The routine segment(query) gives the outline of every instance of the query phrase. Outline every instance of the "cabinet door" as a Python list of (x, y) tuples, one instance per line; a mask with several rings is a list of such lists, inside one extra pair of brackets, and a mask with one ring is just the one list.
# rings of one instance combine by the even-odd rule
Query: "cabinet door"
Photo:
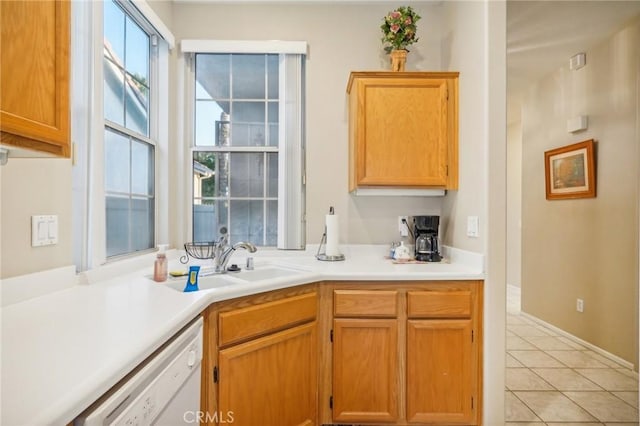
[(449, 129), (448, 106), (447, 102), (448, 84), (446, 79), (388, 78), (372, 79), (362, 79), (359, 83), (358, 94), (360, 109), (357, 118), (356, 152), (357, 162), (357, 185), (369, 186), (447, 187), (448, 182), (448, 147)]
[(407, 419), (410, 423), (476, 424), (476, 404), (473, 400), (476, 390), (476, 371), (473, 366), (477, 359), (476, 346), (472, 339), (472, 320), (407, 320)]
[(398, 328), (396, 319), (334, 319), (333, 339), (333, 420), (355, 422), (395, 422), (398, 417), (398, 343), (397, 338)]
[(312, 425), (316, 424), (317, 410), (317, 344), (316, 321), (225, 349), (219, 352), (219, 388), (218, 413), (221, 418), (233, 418), (233, 425), (250, 426)]
[(1, 34), (0, 107), (0, 129), (2, 133), (1, 143), (19, 146), (64, 156), (69, 156), (69, 50), (70, 2), (62, 0), (56, 1), (0, 1)]

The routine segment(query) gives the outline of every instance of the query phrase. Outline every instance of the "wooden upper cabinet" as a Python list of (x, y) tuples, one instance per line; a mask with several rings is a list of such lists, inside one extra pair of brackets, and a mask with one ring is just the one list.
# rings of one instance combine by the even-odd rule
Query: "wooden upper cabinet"
[(349, 147), (350, 165), (349, 190), (371, 187), (430, 188), (458, 189), (458, 72), (351, 72), (347, 90), (349, 97)]
[(0, 119), (1, 143), (60, 156), (68, 157), (70, 152), (69, 71), (70, 23), (70, 2), (62, 0), (58, 1), (44, 0), (46, 1), (0, 1), (1, 46), (0, 55)]

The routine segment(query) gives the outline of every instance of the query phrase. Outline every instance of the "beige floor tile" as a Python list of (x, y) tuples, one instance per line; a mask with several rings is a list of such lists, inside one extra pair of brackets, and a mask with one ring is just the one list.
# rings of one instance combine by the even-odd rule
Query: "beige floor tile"
[(533, 325), (512, 325), (508, 328), (517, 335), (522, 337), (527, 336), (548, 336), (553, 334), (540, 326)]
[(506, 356), (506, 367), (509, 368), (515, 368), (524, 367), (524, 365), (514, 358), (514, 357), (507, 353)]
[(584, 353), (588, 355), (606, 365), (609, 367), (619, 369), (626, 368), (622, 365), (621, 365), (614, 361), (602, 355), (590, 350)]
[(519, 315), (507, 314), (506, 319), (507, 327), (511, 326), (512, 325), (531, 325), (530, 321), (524, 318)]
[(558, 390), (563, 391), (586, 391), (590, 390), (595, 391), (599, 391), (603, 390), (601, 387), (571, 369), (562, 369), (554, 368), (548, 369), (540, 368), (536, 368), (532, 370)]
[(568, 345), (555, 336), (528, 336), (522, 338), (542, 350), (575, 350), (572, 346)]
[(537, 348), (530, 343), (526, 341), (521, 337), (513, 335), (515, 336), (506, 336), (506, 350), (536, 350)]
[(624, 391), (626, 392), (612, 392), (614, 395), (626, 402), (637, 409), (638, 409), (639, 400), (638, 399), (639, 395), (638, 392), (628, 391)]
[(509, 352), (511, 355), (527, 367), (534, 368), (536, 367), (541, 368), (566, 368), (566, 366), (544, 352), (537, 350), (527, 350), (521, 351), (515, 350)]
[(612, 369), (576, 369), (576, 371), (602, 387), (606, 390), (611, 391), (638, 391), (638, 382), (631, 378)]
[(605, 423), (605, 426), (637, 426), (640, 424), (637, 422), (629, 423), (625, 422), (623, 423), (617, 422), (613, 423)]
[(590, 421), (598, 421), (595, 418), (560, 392), (544, 391), (522, 391), (513, 393), (521, 400), (541, 419), (546, 422), (552, 421), (559, 422), (566, 422), (571, 421), (575, 422)]
[(546, 425), (551, 426), (601, 426), (604, 424), (602, 423), (598, 423), (590, 422), (584, 423), (586, 422), (563, 422), (559, 423), (553, 422), (548, 422), (550, 423), (546, 423)]
[(563, 336), (558, 336), (558, 339), (569, 346), (570, 346), (576, 350), (587, 350), (587, 348), (580, 344), (567, 337)]
[(521, 401), (511, 392), (506, 392), (505, 397), (505, 419), (509, 422), (531, 422), (540, 421), (540, 418), (537, 416)]
[(507, 329), (506, 334), (507, 338), (509, 336), (517, 336), (514, 333), (508, 330)]
[(528, 368), (506, 368), (506, 388), (512, 391), (523, 390), (554, 390), (552, 386)]
[(564, 394), (594, 416), (601, 421), (638, 421), (638, 410), (627, 404), (608, 392), (564, 392)]
[(639, 380), (639, 378), (638, 373), (632, 370), (630, 370), (626, 368), (623, 368), (619, 369), (614, 369), (617, 371), (637, 381)]
[(588, 355), (583, 351), (561, 351), (549, 350), (547, 353), (572, 368), (607, 368), (607, 366)]
[[(505, 423), (505, 426), (545, 426), (545, 423), (541, 422), (509, 422)], [(581, 424), (582, 426), (585, 424)]]

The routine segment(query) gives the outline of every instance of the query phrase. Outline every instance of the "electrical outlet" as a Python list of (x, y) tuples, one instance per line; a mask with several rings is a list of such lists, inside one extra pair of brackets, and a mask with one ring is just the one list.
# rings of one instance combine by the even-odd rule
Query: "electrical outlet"
[(401, 237), (405, 237), (408, 236), (409, 232), (408, 223), (408, 216), (398, 216), (398, 228)]
[(581, 312), (580, 313), (584, 312), (584, 300), (579, 298), (578, 298), (576, 302), (576, 308), (577, 312)]

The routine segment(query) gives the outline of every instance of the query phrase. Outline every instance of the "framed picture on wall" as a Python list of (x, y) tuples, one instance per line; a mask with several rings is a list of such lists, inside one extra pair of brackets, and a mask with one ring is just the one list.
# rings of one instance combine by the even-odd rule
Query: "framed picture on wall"
[(551, 200), (561, 199), (588, 198), (596, 197), (596, 176), (594, 152), (594, 141), (592, 139), (545, 152), (545, 165), (546, 199)]

